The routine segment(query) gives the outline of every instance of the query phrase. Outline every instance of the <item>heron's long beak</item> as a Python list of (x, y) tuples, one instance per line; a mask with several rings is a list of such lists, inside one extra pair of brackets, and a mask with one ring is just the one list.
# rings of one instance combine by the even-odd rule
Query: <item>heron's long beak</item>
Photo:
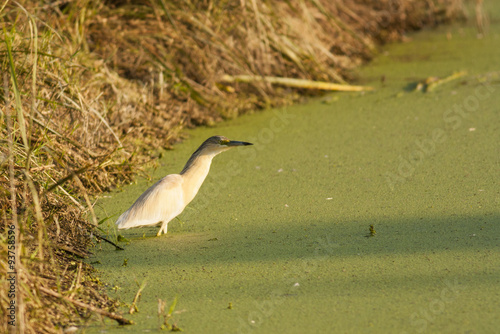
[(226, 145), (230, 147), (233, 146), (244, 146), (253, 145), (252, 143), (240, 141), (231, 141), (233, 140), (229, 141)]

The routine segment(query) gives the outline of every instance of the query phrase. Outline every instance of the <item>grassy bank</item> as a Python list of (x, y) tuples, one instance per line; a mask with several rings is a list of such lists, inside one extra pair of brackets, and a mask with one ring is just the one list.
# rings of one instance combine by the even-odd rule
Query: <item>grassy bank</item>
[[(274, 86), (267, 82), (228, 83), (221, 80), (223, 76), (250, 75), (295, 78), (342, 83), (350, 80), (349, 71), (371, 57), (377, 44), (400, 39), (405, 32), (463, 17), (462, 1), (456, 0), (425, 2), (420, 1), (366, 2), (362, 4), (314, 0), (279, 3), (256, 0), (236, 2), (226, 1), (142, 1), (132, 4), (126, 1), (88, 1), (67, 2), (7, 1), (0, 6), (1, 31), (0, 44), (1, 88), (0, 153), (1, 277), (10, 277), (6, 273), (15, 272), (14, 279), (1, 281), (1, 317), (6, 320), (10, 314), (9, 306), (15, 301), (15, 323), (18, 332), (55, 332), (88, 318), (98, 309), (113, 311), (114, 303), (102, 295), (98, 279), (92, 275), (92, 268), (81, 261), (99, 240), (99, 223), (93, 213), (93, 197), (123, 183), (130, 182), (145, 164), (153, 163), (157, 155), (180, 138), (180, 130), (186, 127), (211, 124), (252, 110), (294, 102), (304, 95), (318, 92)], [(6, 321), (1, 321), (2, 333), (12, 329)]]

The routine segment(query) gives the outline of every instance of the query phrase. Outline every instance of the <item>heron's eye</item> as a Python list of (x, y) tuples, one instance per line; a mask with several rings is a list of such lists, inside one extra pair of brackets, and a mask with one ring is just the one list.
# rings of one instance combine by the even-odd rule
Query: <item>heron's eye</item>
[(220, 140), (220, 145), (227, 145), (230, 141), (231, 140), (226, 140), (228, 139), (224, 140)]

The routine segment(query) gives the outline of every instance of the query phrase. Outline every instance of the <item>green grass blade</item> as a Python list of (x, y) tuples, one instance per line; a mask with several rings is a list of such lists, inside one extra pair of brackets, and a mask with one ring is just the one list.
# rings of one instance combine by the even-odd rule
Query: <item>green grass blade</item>
[(19, 125), (20, 130), (22, 139), (26, 150), (30, 149), (29, 148), (28, 143), (25, 123), (24, 116), (17, 79), (16, 74), (14, 61), (12, 53), (12, 41), (11, 37), (7, 32), (5, 27), (3, 28), (4, 32), (5, 42), (7, 50), (9, 62), (9, 66), (15, 99), (15, 106), (17, 113), (17, 118)]

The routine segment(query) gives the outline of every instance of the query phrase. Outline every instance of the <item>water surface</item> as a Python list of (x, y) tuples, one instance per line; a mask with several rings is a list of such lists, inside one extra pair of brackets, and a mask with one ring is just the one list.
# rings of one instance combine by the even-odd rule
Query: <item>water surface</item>
[[(93, 260), (103, 280), (109, 284), (111, 296), (130, 304), (140, 284), (147, 282), (138, 305), (139, 313), (128, 315), (137, 325), (120, 327), (109, 321), (89, 327), (88, 332), (159, 332), (158, 298), (170, 303), (177, 297), (176, 313), (170, 321), (189, 333), (494, 333), (500, 326), (500, 145), (500, 65), (500, 27), (493, 17), (489, 35), (479, 40), (473, 28), (447, 27), (414, 35), (411, 42), (388, 46), (370, 65), (360, 71), (360, 81), (377, 89), (371, 93), (336, 94), (301, 105), (249, 115), (213, 128), (191, 131), (189, 139), (165, 155), (151, 182), (143, 180), (100, 202), (107, 215), (119, 215), (150, 185), (163, 175), (179, 172), (193, 151), (209, 136), (220, 134), (233, 139), (253, 142), (255, 146), (236, 148), (215, 157), (211, 172), (196, 198), (180, 217), (170, 223), (168, 236), (155, 237), (157, 228), (134, 229), (119, 233), (131, 240), (123, 252), (104, 245)], [(431, 76), (445, 77), (458, 70), (468, 70), (466, 77), (441, 86), (431, 93), (414, 92), (416, 82)], [(370, 225), (374, 227), (376, 235), (368, 238)]]

